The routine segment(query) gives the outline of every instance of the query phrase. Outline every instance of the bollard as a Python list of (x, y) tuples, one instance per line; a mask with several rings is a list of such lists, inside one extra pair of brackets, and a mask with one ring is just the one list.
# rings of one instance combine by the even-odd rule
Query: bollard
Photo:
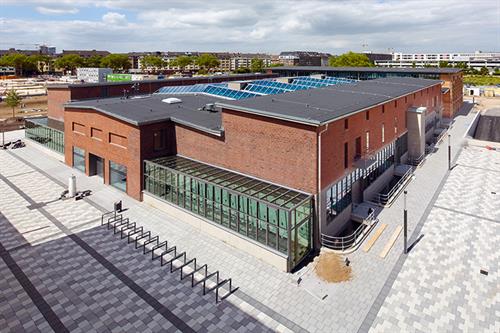
[(114, 211), (117, 212), (121, 212), (122, 210), (122, 202), (121, 200), (119, 201), (114, 203)]
[(68, 184), (68, 197), (73, 198), (71, 197), (75, 197), (77, 191), (76, 186), (76, 176), (73, 175), (69, 177)]

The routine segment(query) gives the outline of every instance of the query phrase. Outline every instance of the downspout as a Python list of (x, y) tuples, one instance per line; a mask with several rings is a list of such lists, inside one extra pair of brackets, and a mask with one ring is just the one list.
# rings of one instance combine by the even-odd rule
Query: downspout
[(317, 157), (318, 166), (317, 173), (317, 187), (318, 189), (316, 197), (316, 213), (318, 224), (318, 239), (321, 246), (321, 228), (322, 230), (321, 223), (321, 219), (320, 221), (321, 215), (322, 215), (320, 210), (321, 188), (321, 135), (328, 130), (329, 124), (327, 123), (325, 128), (321, 130), (318, 134), (318, 141), (317, 148), (318, 146)]

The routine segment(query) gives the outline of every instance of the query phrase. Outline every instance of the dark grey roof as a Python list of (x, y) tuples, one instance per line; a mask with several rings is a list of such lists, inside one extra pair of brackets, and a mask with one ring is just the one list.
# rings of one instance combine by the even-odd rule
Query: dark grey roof
[(422, 68), (401, 68), (379, 67), (339, 67), (317, 66), (281, 66), (279, 67), (273, 67), (269, 69), (277, 73), (284, 71), (311, 72), (318, 72), (322, 73), (335, 72), (354, 72), (381, 73), (379, 72), (387, 73), (432, 74), (444, 74), (457, 73), (462, 70), (458, 68), (440, 68), (436, 67)]
[[(202, 95), (153, 95), (151, 96), (141, 96), (137, 98), (123, 99), (125, 98), (115, 98), (97, 99), (74, 102), (65, 104), (65, 108), (75, 108), (92, 109), (103, 113), (137, 126), (171, 120), (172, 121), (181, 124), (206, 132), (217, 135), (221, 135), (222, 131), (221, 126), (221, 117), (220, 112), (213, 112), (197, 110), (209, 103), (213, 103), (223, 100), (217, 97)], [(178, 98), (183, 102), (174, 104), (169, 104), (161, 101), (164, 99), (173, 97)]]
[(296, 91), (275, 95), (270, 95), (235, 101), (226, 101), (217, 103), (220, 107), (271, 117), (303, 123), (317, 126), (380, 104), (391, 100), (442, 83), (438, 80), (396, 77), (362, 81), (350, 84), (343, 84), (313, 89)]

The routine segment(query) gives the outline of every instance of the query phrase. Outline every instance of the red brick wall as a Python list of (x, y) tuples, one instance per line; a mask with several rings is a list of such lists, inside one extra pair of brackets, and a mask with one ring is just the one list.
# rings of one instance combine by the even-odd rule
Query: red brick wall
[[(72, 166), (73, 162), (72, 147), (76, 146), (85, 150), (86, 154), (86, 173), (89, 174), (89, 153), (99, 156), (104, 158), (104, 182), (109, 185), (109, 160), (127, 166), (127, 194), (136, 199), (141, 201), (141, 174), (140, 147), (140, 132), (138, 128), (91, 110), (69, 109), (65, 111), (65, 160), (67, 165)], [(127, 142), (126, 147), (122, 147), (109, 143), (110, 132), (127, 138)], [(85, 125), (85, 135), (73, 132), (72, 127), (73, 121)], [(91, 127), (102, 130), (103, 141), (91, 137)]]
[(450, 90), (449, 103), (445, 104), (443, 116), (449, 118), (453, 118), (459, 110), (463, 103), (463, 74), (461, 71), (460, 73), (450, 74), (441, 74), (440, 79), (444, 81), (443, 86), (445, 88), (449, 88)]
[(190, 129), (180, 125), (175, 125), (177, 149), (177, 153), (203, 162), (230, 169), (272, 182), (315, 194), (317, 190), (316, 176), (317, 172), (316, 158), (317, 154), (316, 131), (314, 127), (241, 113), (229, 110), (223, 110), (222, 118), (225, 131), (224, 139)]
[(71, 99), (71, 94), (69, 88), (47, 88), (48, 108), (48, 117), (54, 119), (61, 121), (64, 121), (64, 109), (63, 104)]
[[(381, 105), (362, 112), (347, 117), (348, 121), (348, 129), (344, 129), (344, 119), (337, 120), (324, 127), (319, 129), (319, 131), (327, 129), (321, 136), (321, 189), (326, 188), (339, 179), (347, 173), (352, 171), (356, 152), (355, 141), (357, 137), (361, 137), (361, 146), (362, 156), (365, 155), (366, 143), (366, 131), (369, 131), (370, 149), (371, 153), (378, 150), (395, 139), (406, 131), (406, 112), (409, 107), (427, 106), (429, 113), (434, 112), (437, 107), (432, 107), (432, 98), (437, 97), (437, 105), (441, 105), (441, 86), (437, 85), (432, 87), (408, 96), (397, 99), (397, 108), (394, 101), (384, 104), (384, 113)], [(344, 143), (348, 142), (348, 168), (344, 169)], [(385, 133), (385, 139), (382, 144), (382, 123), (384, 123)], [(366, 120), (366, 113), (369, 112), (369, 120)], [(397, 116), (397, 133), (395, 129), (396, 120)]]

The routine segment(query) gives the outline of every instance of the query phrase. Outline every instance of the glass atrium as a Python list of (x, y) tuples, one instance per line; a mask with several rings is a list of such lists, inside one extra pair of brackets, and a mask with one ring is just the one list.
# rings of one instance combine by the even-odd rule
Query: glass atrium
[(236, 233), (243, 238), (248, 238), (259, 243), (269, 249), (287, 257), (290, 269), (297, 265), (309, 252), (312, 246), (312, 233), (313, 211), (312, 195), (292, 190), (236, 173), (198, 162), (179, 156), (168, 156), (144, 161), (144, 190), (150, 194), (156, 197), (181, 207)]

